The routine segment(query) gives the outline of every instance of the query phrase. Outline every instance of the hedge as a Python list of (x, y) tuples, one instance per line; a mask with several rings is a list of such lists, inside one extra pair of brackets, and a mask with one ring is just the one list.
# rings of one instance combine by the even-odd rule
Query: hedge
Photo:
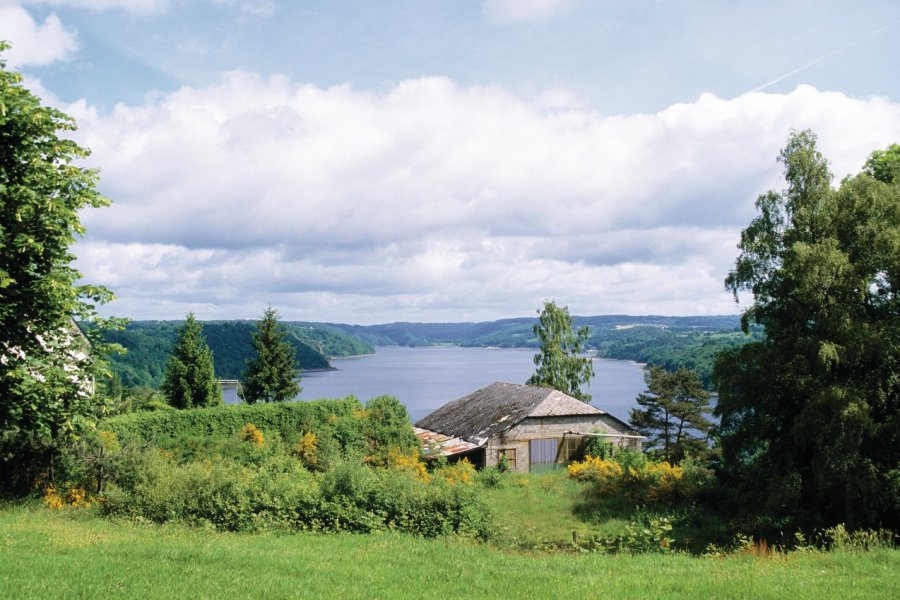
[(138, 412), (102, 419), (97, 428), (102, 430), (114, 432), (122, 443), (148, 443), (167, 438), (194, 437), (223, 437), (233, 435), (248, 423), (252, 423), (264, 431), (279, 431), (282, 435), (305, 431), (316, 431), (363, 410), (361, 403), (353, 395), (343, 399), (331, 400), (299, 401), (280, 403), (249, 405), (244, 404), (166, 411)]

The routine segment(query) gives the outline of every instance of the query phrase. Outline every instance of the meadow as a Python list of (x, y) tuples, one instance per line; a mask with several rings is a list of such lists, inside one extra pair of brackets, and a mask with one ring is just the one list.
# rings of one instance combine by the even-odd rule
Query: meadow
[(0, 505), (0, 598), (209, 598), (234, 597), (273, 598), (538, 598), (813, 598), (896, 598), (900, 593), (900, 551), (887, 549), (818, 551), (809, 550), (761, 555), (748, 552), (712, 557), (671, 554), (612, 555), (512, 551), (454, 536), (428, 539), (390, 532), (367, 534), (321, 534), (231, 533), (173, 525), (156, 525), (101, 519), (89, 508), (50, 510), (37, 503)]

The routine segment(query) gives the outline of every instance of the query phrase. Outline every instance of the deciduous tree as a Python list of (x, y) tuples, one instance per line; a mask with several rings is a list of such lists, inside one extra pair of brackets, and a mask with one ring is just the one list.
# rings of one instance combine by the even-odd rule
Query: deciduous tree
[(706, 417), (710, 412), (710, 394), (704, 389), (697, 374), (687, 369), (668, 371), (661, 367), (653, 366), (644, 374), (648, 390), (637, 397), (636, 402), (641, 408), (630, 409), (630, 422), (641, 434), (647, 436), (644, 449), (657, 450), (665, 461), (675, 465), (689, 455), (698, 456), (707, 452), (706, 435), (713, 425)]
[(213, 355), (202, 335), (202, 325), (196, 321), (193, 313), (188, 313), (185, 323), (179, 330), (177, 341), (169, 360), (162, 389), (169, 403), (179, 409), (219, 405), (223, 403), (223, 394), (214, 372)]
[(785, 169), (786, 190), (762, 194), (757, 201), (759, 214), (741, 234), (740, 254), (725, 284), (737, 297), (740, 292), (752, 292), (753, 302), (743, 315), (744, 329), (754, 322), (765, 326), (766, 339), (720, 354), (713, 376), (720, 394), (715, 413), (719, 416), (725, 472), (731, 489), (736, 489), (745, 510), (764, 513), (776, 526), (790, 520), (815, 527), (844, 522), (851, 526), (900, 525), (900, 413), (900, 188), (873, 168), (884, 154), (874, 153), (867, 171), (842, 181), (837, 191), (831, 187), (832, 175), (811, 131), (793, 132), (779, 158)]
[(554, 301), (545, 301), (543, 309), (539, 313), (539, 322), (532, 328), (540, 343), (541, 351), (533, 358), (537, 371), (528, 379), (527, 384), (553, 388), (585, 402), (590, 402), (591, 395), (581, 390), (581, 385), (588, 386), (594, 375), (592, 358), (581, 355), (585, 350), (584, 345), (589, 335), (589, 327), (583, 327), (574, 332), (573, 328), (574, 320), (570, 315), (567, 307), (558, 307)]
[[(5, 69), (5, 62), (0, 59), (0, 472), (24, 474), (33, 466), (52, 472), (53, 460), (61, 446), (94, 424), (99, 410), (93, 392), (93, 378), (104, 366), (96, 351), (104, 346), (88, 344), (73, 319), (96, 320), (95, 305), (113, 298), (105, 288), (78, 283), (81, 276), (73, 267), (72, 243), (85, 232), (78, 213), (84, 208), (105, 206), (109, 202), (96, 191), (97, 173), (74, 164), (89, 152), (66, 137), (76, 126), (72, 119), (61, 112), (41, 105), (41, 101), (23, 86), (20, 74)], [(0, 53), (9, 46), (0, 41)], [(97, 329), (90, 329), (88, 335), (96, 335)]]
[(298, 365), (293, 346), (287, 341), (287, 334), (278, 323), (276, 310), (269, 306), (265, 311), (262, 319), (257, 325), (257, 329), (252, 335), (252, 345), (255, 352), (254, 356), (248, 360), (240, 390), (241, 398), (251, 404), (258, 402), (280, 402), (293, 399), (300, 393), (301, 388), (297, 381), (299, 374)]

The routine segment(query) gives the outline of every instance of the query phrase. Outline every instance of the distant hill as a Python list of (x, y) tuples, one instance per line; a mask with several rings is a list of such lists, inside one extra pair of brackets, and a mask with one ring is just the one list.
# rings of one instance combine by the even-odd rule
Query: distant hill
[[(591, 331), (587, 346), (601, 357), (636, 361), (674, 369), (683, 367), (696, 370), (707, 387), (711, 386), (712, 367), (716, 354), (726, 348), (743, 344), (753, 339), (760, 339), (763, 334), (758, 328), (748, 336), (740, 332), (740, 317), (736, 315), (712, 316), (687, 316), (681, 317), (659, 316), (604, 315), (599, 316), (575, 317), (576, 327), (588, 326)], [(447, 344), (480, 347), (537, 347), (539, 343), (532, 330), (537, 318), (517, 318), (485, 322), (447, 323), (410, 323), (402, 322), (370, 326), (330, 324), (333, 328), (362, 339), (374, 345), (425, 346)]]
[[(711, 386), (712, 366), (717, 352), (763, 337), (762, 329), (756, 329), (748, 336), (740, 332), (740, 319), (738, 315), (673, 317), (662, 316), (602, 315), (575, 318), (576, 327), (589, 326), (590, 334), (587, 346), (601, 357), (636, 361), (673, 369), (683, 367), (696, 370), (707, 387)], [(537, 318), (515, 318), (484, 322), (442, 323), (415, 323), (401, 322), (366, 326), (332, 323), (284, 322), (302, 369), (329, 368), (328, 358), (371, 354), (378, 345), (428, 346), (449, 344), (474, 347), (535, 347), (539, 345), (533, 331)], [(123, 331), (109, 333), (108, 340), (127, 347), (128, 355), (112, 357), (112, 367), (126, 386), (145, 385), (157, 388), (162, 382), (169, 353), (174, 343), (181, 321), (134, 321)], [(252, 352), (249, 336), (256, 326), (252, 321), (214, 321), (203, 323), (204, 333), (214, 355), (216, 375), (224, 379), (239, 379)]]
[[(129, 323), (125, 330), (109, 332), (106, 340), (123, 345), (127, 350), (127, 354), (111, 356), (111, 369), (117, 373), (126, 387), (138, 386), (159, 387), (164, 379), (165, 369), (182, 321), (136, 321)], [(307, 370), (330, 368), (329, 358), (374, 353), (374, 348), (366, 342), (328, 326), (303, 323), (284, 323), (289, 342), (294, 346), (299, 368)], [(216, 376), (223, 379), (239, 379), (246, 366), (246, 361), (252, 356), (251, 335), (257, 325), (250, 321), (216, 321), (202, 323), (204, 336), (213, 353)]]

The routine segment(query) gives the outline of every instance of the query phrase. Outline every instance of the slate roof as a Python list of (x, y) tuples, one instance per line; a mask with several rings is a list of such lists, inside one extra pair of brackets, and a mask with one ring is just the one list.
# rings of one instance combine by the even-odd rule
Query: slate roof
[(528, 417), (544, 417), (586, 415), (602, 416), (606, 412), (556, 390), (542, 387), (498, 382), (448, 403), (417, 422), (417, 427), (453, 437), (458, 437), (480, 445), (486, 442), (489, 438), (513, 427)]

